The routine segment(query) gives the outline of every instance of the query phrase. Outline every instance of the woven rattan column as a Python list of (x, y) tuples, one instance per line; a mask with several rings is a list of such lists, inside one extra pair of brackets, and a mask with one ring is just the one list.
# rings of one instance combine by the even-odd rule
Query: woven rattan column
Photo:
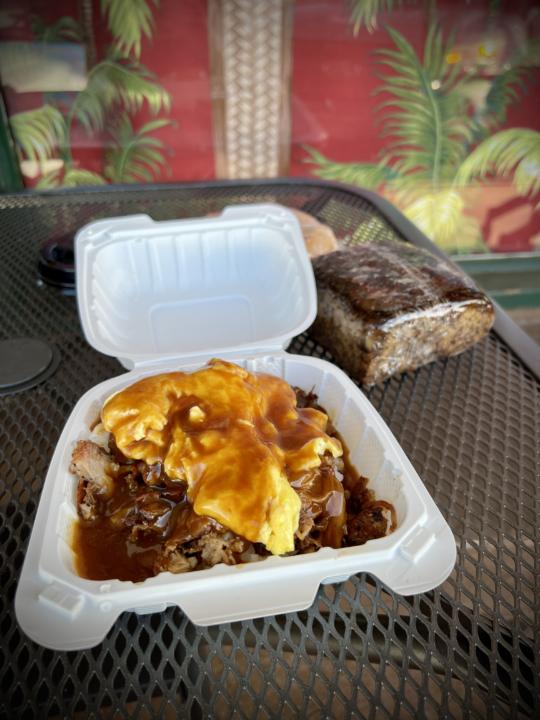
[(209, 41), (211, 68), (216, 175), (221, 178), (271, 177), (288, 174), (290, 143), (290, 84), (292, 17), (292, 0), (209, 0)]

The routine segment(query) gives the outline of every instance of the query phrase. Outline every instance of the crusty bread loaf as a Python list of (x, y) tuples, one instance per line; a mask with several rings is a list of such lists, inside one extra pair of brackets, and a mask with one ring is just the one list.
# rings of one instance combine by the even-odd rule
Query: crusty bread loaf
[(471, 280), (431, 253), (406, 243), (386, 241), (378, 243), (368, 243), (346, 248), (313, 260), (318, 294), (318, 314), (310, 334), (330, 349), (336, 360), (353, 376), (366, 385), (376, 384), (396, 373), (411, 370), (440, 358), (460, 353), (481, 339), (491, 328), (494, 318), (493, 306), (487, 297), (475, 287)]
[[(336, 251), (339, 246), (336, 238), (331, 228), (317, 220), (315, 217), (303, 211), (292, 208), (286, 208), (291, 210), (295, 215), (299, 222), (308, 254), (312, 258)], [(222, 214), (219, 212), (210, 212), (205, 217), (217, 217)]]
[(310, 257), (314, 258), (338, 250), (338, 245), (337, 240), (332, 230), (326, 225), (320, 222), (313, 216), (302, 211), (290, 208), (297, 218), (300, 224), (307, 250)]

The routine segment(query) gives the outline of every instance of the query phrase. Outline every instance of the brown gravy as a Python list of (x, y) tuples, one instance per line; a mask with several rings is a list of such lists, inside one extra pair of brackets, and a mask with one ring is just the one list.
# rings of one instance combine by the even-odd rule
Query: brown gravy
[[(220, 562), (243, 563), (245, 555), (291, 554), (312, 552), (323, 546), (337, 547), (360, 544), (388, 533), (388, 522), (383, 511), (391, 511), (391, 532), (396, 525), (393, 506), (375, 499), (365, 479), (351, 465), (345, 445), (314, 396), (293, 388), (280, 378), (263, 374), (252, 375), (226, 361), (212, 361), (207, 367), (192, 374), (172, 373), (147, 377), (113, 396), (104, 405), (100, 418), (110, 435), (109, 453), (88, 441), (79, 442), (74, 452), (72, 469), (79, 479), (77, 503), (80, 517), (74, 526), (72, 540), (77, 573), (92, 580), (114, 579), (140, 581), (168, 569), (176, 573), (209, 567)], [(260, 535), (271, 516), (277, 524), (273, 544)], [(101, 468), (106, 485), (100, 485), (96, 469)]]
[[(104, 503), (100, 515), (94, 520), (79, 519), (74, 525), (71, 544), (74, 554), (76, 571), (80, 576), (93, 580), (117, 579), (138, 582), (155, 575), (154, 564), (162, 548), (163, 541), (173, 536), (178, 543), (197, 535), (199, 528), (209, 519), (195, 515), (182, 487), (158, 486), (154, 489), (141, 483), (137, 492), (131, 494), (126, 483), (120, 482), (114, 484), (114, 493)], [(381, 514), (382, 509), (390, 511), (392, 518), (390, 533), (396, 527), (394, 508), (384, 501), (375, 501), (372, 491), (367, 488), (368, 479), (359, 475), (350, 462), (347, 449), (337, 432), (331, 431), (342, 442), (344, 450), (343, 485), (344, 493), (339, 498), (335, 487), (336, 479), (323, 473), (309, 486), (298, 487), (302, 482), (291, 483), (299, 493), (308, 495), (313, 514), (323, 510), (330, 516), (329, 526), (321, 538), (321, 546), (338, 547), (359, 544), (386, 535), (386, 520)], [(171, 512), (156, 533), (138, 535), (136, 543), (130, 538), (131, 527), (114, 525), (114, 519), (123, 508), (128, 507), (141, 498), (157, 499), (155, 495), (171, 504)], [(361, 530), (356, 542), (348, 533), (348, 527), (360, 519)], [(259, 555), (269, 555), (263, 546), (256, 546)], [(342, 505), (344, 501), (345, 519), (342, 519)]]
[[(150, 465), (161, 463), (169, 479), (187, 482), (190, 501), (199, 515), (209, 515), (238, 535), (252, 542), (263, 542), (272, 553), (281, 554), (294, 550), (294, 527), (298, 520), (299, 501), (286, 479), (317, 466), (321, 455), (328, 451), (335, 457), (341, 455), (342, 449), (337, 440), (326, 433), (327, 416), (315, 407), (298, 408), (295, 392), (285, 380), (265, 373), (250, 373), (237, 365), (221, 360), (212, 360), (203, 368), (193, 373), (173, 372), (147, 377), (113, 395), (105, 404), (101, 414), (104, 427), (113, 434), (120, 450), (129, 458), (141, 460)], [(279, 518), (269, 501), (272, 497), (279, 500)]]

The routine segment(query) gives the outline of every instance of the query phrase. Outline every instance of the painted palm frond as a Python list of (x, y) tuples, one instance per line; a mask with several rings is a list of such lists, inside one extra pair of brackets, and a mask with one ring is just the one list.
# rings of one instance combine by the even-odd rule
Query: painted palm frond
[(65, 142), (66, 128), (64, 119), (59, 110), (47, 104), (34, 110), (18, 113), (11, 116), (9, 121), (12, 133), (18, 150), (21, 157), (33, 160), (43, 161), (55, 156), (59, 147)]
[(46, 43), (54, 43), (66, 41), (79, 43), (83, 41), (83, 31), (81, 25), (74, 18), (67, 16), (62, 17), (54, 23), (49, 25), (45, 24), (42, 19), (34, 15), (31, 19), (31, 29), (34, 36), (37, 40)]
[(137, 112), (146, 103), (153, 114), (170, 109), (170, 97), (166, 90), (156, 82), (153, 75), (143, 66), (133, 61), (121, 61), (112, 57), (101, 62), (90, 71), (86, 87), (77, 97), (72, 107), (72, 114), (89, 132), (103, 130), (108, 112), (113, 106), (120, 105), (130, 112)]
[(481, 179), (491, 175), (507, 176), (513, 173), (514, 182), (519, 193), (523, 195), (534, 194), (540, 192), (540, 132), (523, 128), (513, 128), (498, 132), (478, 145), (462, 164), (456, 176), (456, 185), (466, 185), (474, 179)]
[(315, 174), (327, 180), (332, 180), (357, 185), (370, 189), (376, 189), (384, 184), (397, 178), (399, 174), (383, 164), (367, 163), (341, 163), (332, 161), (327, 158), (321, 153), (313, 148), (305, 147), (310, 157), (304, 161), (314, 163), (317, 167)]
[(45, 190), (52, 189), (60, 186), (67, 187), (89, 186), (102, 185), (106, 183), (105, 179), (99, 174), (85, 169), (69, 167), (62, 173), (61, 169), (55, 170), (43, 176), (36, 185), (36, 189)]
[(158, 178), (167, 164), (164, 144), (158, 139), (149, 134), (170, 124), (169, 120), (161, 118), (147, 123), (135, 132), (127, 114), (112, 132), (117, 147), (107, 153), (105, 175), (111, 182), (124, 183), (151, 182)]
[[(125, 56), (132, 54), (138, 59), (141, 52), (141, 42), (143, 35), (151, 40), (153, 29), (153, 16), (150, 3), (145, 0), (101, 0), (101, 11), (107, 18), (108, 27), (115, 40), (115, 46), (119, 53)], [(159, 7), (159, 0), (150, 0), (155, 7)]]
[(379, 62), (392, 70), (392, 74), (384, 75), (380, 90), (391, 97), (380, 105), (379, 109), (384, 110), (383, 133), (393, 138), (388, 144), (385, 162), (402, 174), (414, 173), (418, 179), (429, 183), (435, 188), (453, 178), (455, 170), (466, 154), (466, 143), (471, 140), (474, 126), (472, 121), (466, 114), (466, 101), (460, 90), (459, 65), (447, 65), (446, 57), (452, 46), (452, 41), (444, 41), (440, 28), (432, 24), (426, 38), (423, 59), (419, 58), (408, 41), (396, 30), (387, 28), (396, 48), (378, 50)]
[(107, 184), (105, 180), (100, 174), (81, 168), (68, 168), (64, 174), (62, 185), (66, 187), (72, 187), (85, 186), (100, 185)]
[(423, 58), (419, 58), (407, 40), (396, 30), (387, 28), (395, 48), (377, 51), (379, 64), (393, 71), (382, 75), (383, 83), (378, 90), (388, 96), (378, 108), (383, 114), (383, 136), (390, 136), (383, 160), (376, 165), (368, 163), (333, 163), (314, 151), (310, 151), (311, 159), (317, 166), (316, 173), (328, 178), (375, 188), (387, 182), (408, 184), (412, 175), (414, 183), (427, 183), (436, 188), (452, 181), (456, 170), (464, 158), (473, 135), (474, 121), (466, 115), (466, 100), (461, 91), (460, 69), (458, 64), (451, 66), (446, 63), (446, 57), (452, 46), (452, 40), (444, 41), (441, 31), (436, 25), (432, 25), (426, 39)]
[(371, 33), (377, 29), (377, 17), (379, 13), (392, 10), (399, 5), (403, 4), (403, 0), (349, 0), (350, 12), (351, 12), (350, 21), (353, 27), (353, 32), (356, 36), (363, 26)]
[(480, 114), (480, 118), (485, 122), (486, 126), (491, 127), (495, 125), (499, 125), (505, 122), (508, 108), (511, 104), (517, 101), (525, 89), (524, 76), (528, 70), (521, 66), (516, 66), (496, 76), (493, 80), (490, 88), (486, 96), (484, 107)]
[(36, 182), (35, 188), (39, 190), (47, 190), (55, 188), (61, 185), (61, 169), (57, 169), (43, 175), (37, 183)]
[(540, 42), (537, 38), (530, 41), (516, 53), (514, 57), (509, 60), (509, 68), (495, 76), (485, 99), (485, 106), (481, 113), (481, 119), (487, 128), (486, 132), (506, 122), (508, 108), (520, 98), (526, 91), (526, 82), (531, 73), (531, 68), (540, 64)]
[[(537, 64), (539, 43), (535, 41), (522, 48), (511, 61), (511, 67), (493, 80), (483, 106), (473, 115), (469, 99), (472, 85), (480, 79), (464, 74), (459, 63), (447, 62), (452, 50), (452, 38), (444, 38), (437, 24), (430, 24), (422, 56), (418, 55), (408, 41), (394, 29), (387, 28), (394, 47), (377, 51), (378, 63), (389, 71), (382, 74), (382, 85), (377, 89), (386, 95), (380, 106), (383, 128), (381, 135), (388, 137), (389, 141), (379, 163), (336, 163), (309, 147), (306, 161), (315, 164), (315, 174), (327, 178), (378, 189), (388, 197), (435, 242), (449, 252), (467, 252), (485, 249), (477, 222), (468, 212), (469, 201), (463, 188), (472, 180), (494, 175), (512, 175), (519, 193), (528, 194), (540, 193), (540, 133), (524, 129), (506, 130), (486, 139), (467, 157), (478, 141), (505, 120), (508, 107), (518, 99), (530, 66)], [(377, 12), (390, 9), (398, 3), (370, 0), (351, 0), (356, 31), (364, 24), (370, 31), (375, 27)]]

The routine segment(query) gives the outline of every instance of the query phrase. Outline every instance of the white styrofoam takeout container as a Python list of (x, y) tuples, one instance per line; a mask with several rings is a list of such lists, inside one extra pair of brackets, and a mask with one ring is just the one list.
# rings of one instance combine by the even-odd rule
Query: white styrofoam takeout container
[[(117, 356), (130, 371), (90, 389), (77, 403), (60, 437), (46, 477), (15, 600), (17, 618), (25, 633), (41, 645), (60, 650), (81, 649), (99, 644), (122, 611), (156, 612), (176, 603), (195, 624), (207, 625), (304, 609), (312, 603), (320, 583), (340, 582), (361, 571), (371, 572), (394, 591), (405, 595), (427, 591), (444, 581), (454, 566), (456, 549), (452, 533), (405, 454), (380, 416), (356, 385), (338, 368), (324, 360), (288, 354), (284, 349), (292, 337), (310, 326), (317, 310), (314, 277), (297, 220), (291, 212), (277, 205), (230, 206), (219, 218), (156, 222), (144, 215), (101, 220), (85, 226), (77, 234), (75, 243), (78, 303), (82, 325), (89, 344), (107, 354)], [(353, 464), (368, 479), (377, 497), (394, 503), (398, 528), (390, 535), (358, 547), (324, 548), (313, 554), (271, 558), (238, 566), (219, 566), (178, 576), (167, 572), (140, 582), (87, 580), (76, 575), (69, 541), (72, 524), (76, 519), (76, 479), (68, 472), (74, 443), (89, 436), (89, 429), (107, 397), (147, 375), (175, 370), (190, 371), (200, 368), (211, 357), (227, 358), (253, 372), (268, 372), (308, 391), (313, 389), (347, 444)]]

